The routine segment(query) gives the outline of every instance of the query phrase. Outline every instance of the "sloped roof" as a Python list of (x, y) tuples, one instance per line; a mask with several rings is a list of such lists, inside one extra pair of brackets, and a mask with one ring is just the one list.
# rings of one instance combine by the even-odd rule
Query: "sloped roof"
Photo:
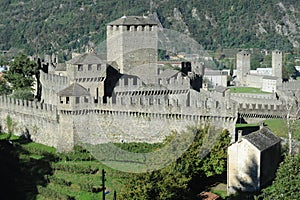
[(219, 85), (215, 87), (215, 91), (222, 93), (229, 89), (229, 88)]
[(246, 55), (244, 54), (250, 54), (248, 51), (244, 50), (240, 51), (236, 54)]
[(90, 94), (87, 89), (82, 86), (81, 85), (77, 83), (74, 83), (72, 84), (66, 88), (59, 92), (58, 91), (58, 96), (89, 96)]
[(66, 63), (74, 65), (81, 64), (99, 64), (105, 62), (102, 60), (97, 56), (93, 53), (85, 53), (75, 57), (68, 61)]
[(243, 138), (247, 140), (252, 144), (258, 149), (261, 151), (262, 151), (270, 147), (279, 142), (280, 142), (280, 138), (276, 137), (272, 132), (272, 131), (265, 127), (264, 127), (259, 130), (249, 134), (243, 137)]
[(116, 20), (109, 23), (107, 24), (110, 25), (157, 25), (157, 22), (156, 22), (152, 20), (148, 17), (144, 16), (124, 16)]
[(56, 69), (55, 67), (55, 71), (66, 71), (66, 64), (64, 63), (58, 63)]
[(172, 69), (167, 69), (163, 71), (158, 75), (158, 78), (165, 78), (169, 79), (173, 77), (175, 77), (179, 74), (177, 73), (181, 73), (180, 71)]
[(263, 79), (276, 80), (280, 78), (273, 76), (263, 76)]

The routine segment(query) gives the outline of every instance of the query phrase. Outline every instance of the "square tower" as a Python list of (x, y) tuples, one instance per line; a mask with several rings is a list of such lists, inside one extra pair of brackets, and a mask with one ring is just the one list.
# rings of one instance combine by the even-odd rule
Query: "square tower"
[(157, 61), (158, 55), (157, 51), (158, 45), (158, 40), (157, 23), (149, 18), (144, 16), (123, 16), (123, 17), (112, 22), (107, 25), (107, 60), (109, 64), (118, 69), (120, 73), (125, 74), (135, 75), (139, 77), (146, 83), (155, 83), (157, 74)]
[(237, 71), (237, 80), (239, 83), (239, 85), (244, 86), (246, 85), (246, 77), (249, 73), (250, 75), (250, 58), (251, 54), (244, 50), (237, 53), (236, 63)]
[(281, 81), (282, 79), (282, 52), (278, 50), (274, 50), (273, 52), (272, 50), (272, 75), (279, 78)]

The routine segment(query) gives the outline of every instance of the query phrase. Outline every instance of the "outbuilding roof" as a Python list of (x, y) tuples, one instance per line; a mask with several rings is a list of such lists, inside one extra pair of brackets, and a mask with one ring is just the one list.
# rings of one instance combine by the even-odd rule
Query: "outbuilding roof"
[(263, 76), (263, 79), (274, 80), (278, 80), (279, 78), (275, 76)]
[(243, 139), (246, 139), (258, 149), (261, 151), (262, 151), (274, 145), (279, 142), (280, 142), (280, 138), (279, 138), (273, 134), (271, 130), (265, 127), (264, 127), (256, 131), (251, 133), (245, 136), (243, 136)]
[(77, 83), (74, 83), (72, 84), (66, 88), (59, 92), (58, 91), (58, 96), (89, 96), (90, 94), (87, 89), (82, 86), (81, 85)]
[(75, 57), (68, 61), (66, 63), (74, 65), (83, 64), (99, 64), (104, 62), (106, 62), (102, 60), (97, 56), (93, 53), (85, 53)]
[(148, 17), (144, 16), (124, 16), (116, 20), (109, 23), (107, 24), (110, 25), (157, 25), (157, 22), (156, 22)]

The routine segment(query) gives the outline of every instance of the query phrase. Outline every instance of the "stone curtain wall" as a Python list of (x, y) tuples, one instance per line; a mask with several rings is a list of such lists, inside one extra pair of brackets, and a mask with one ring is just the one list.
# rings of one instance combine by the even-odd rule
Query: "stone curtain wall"
[(259, 119), (259, 118), (263, 119), (270, 118), (285, 118), (286, 116), (286, 106), (282, 105), (270, 104), (266, 104), (248, 103), (239, 103), (238, 106), (239, 113), (242, 117), (247, 118), (254, 118)]
[(68, 86), (69, 86), (70, 82), (68, 78), (66, 77), (53, 74), (47, 74), (42, 71), (40, 71), (40, 79), (42, 87), (42, 93), (41, 100), (45, 103), (55, 105), (57, 104), (57, 93)]
[(299, 80), (295, 80), (295, 81), (284, 82), (282, 83), (282, 87), (279, 88), (283, 91), (288, 90), (300, 90), (300, 82)]
[[(111, 142), (118, 142), (122, 141), (133, 142), (147, 142), (151, 143), (156, 142), (162, 142), (165, 137), (171, 134), (171, 131), (178, 131), (179, 133), (187, 128), (187, 126), (201, 126), (210, 125), (222, 129), (227, 128), (232, 134), (234, 129), (236, 121), (236, 117), (228, 117), (214, 116), (195, 114), (166, 113), (154, 113), (149, 110), (149, 112), (141, 111), (119, 111), (112, 109), (108, 106), (103, 106), (98, 110), (87, 110), (74, 113), (74, 119), (77, 121), (74, 124), (76, 130), (74, 136), (75, 143), (80, 143), (80, 142), (93, 144)], [(64, 119), (63, 115), (60, 119)]]
[(57, 147), (57, 140), (59, 139), (57, 134), (58, 130), (58, 119), (56, 113), (56, 107), (52, 105), (37, 103), (29, 101), (12, 99), (7, 97), (1, 96), (0, 99), (0, 119), (1, 127), (2, 131), (7, 131), (7, 121), (6, 119), (8, 115), (11, 117), (15, 126), (14, 130), (14, 134), (19, 135), (27, 131), (30, 135), (32, 140), (46, 145), (51, 146)]
[(108, 99), (108, 103), (104, 105), (101, 101), (97, 104), (91, 103), (84, 108), (80, 107), (71, 111), (57, 110), (56, 106), (20, 100), (13, 99), (5, 97), (0, 97), (0, 110), (1, 126), (3, 130), (7, 130), (6, 118), (8, 114), (16, 123), (15, 134), (20, 134), (23, 132), (29, 132), (33, 140), (39, 143), (55, 147), (60, 151), (70, 151), (75, 144), (79, 144), (83, 142), (92, 143), (119, 142), (123, 140), (130, 142), (160, 142), (174, 130), (180, 132), (188, 126), (204, 126), (208, 124), (223, 129), (228, 129), (230, 133), (234, 134), (236, 119), (236, 113), (234, 109), (225, 109), (226, 104), (222, 98), (219, 103), (209, 96), (205, 100), (192, 102), (190, 106), (175, 105), (161, 104), (153, 104), (149, 101), (146, 101), (141, 104), (139, 103), (118, 104), (112, 103), (112, 98)]
[(231, 99), (240, 103), (248, 103), (265, 104), (274, 104), (278, 105), (282, 104), (282, 102), (276, 99), (276, 95), (274, 94), (260, 94), (242, 93), (231, 93), (230, 96)]

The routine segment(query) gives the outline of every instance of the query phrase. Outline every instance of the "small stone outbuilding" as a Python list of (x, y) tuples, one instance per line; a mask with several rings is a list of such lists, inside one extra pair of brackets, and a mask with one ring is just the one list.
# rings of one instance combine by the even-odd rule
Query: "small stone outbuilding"
[(261, 127), (258, 131), (253, 132), (247, 135), (243, 136), (241, 131), (239, 131), (238, 135), (238, 141), (232, 144), (228, 149), (228, 159), (227, 186), (227, 190), (228, 194), (232, 194), (239, 191), (246, 192), (254, 192), (259, 190), (272, 180), (275, 176), (275, 174), (281, 159), (281, 152), (280, 138), (276, 137), (269, 129), (265, 127)]

